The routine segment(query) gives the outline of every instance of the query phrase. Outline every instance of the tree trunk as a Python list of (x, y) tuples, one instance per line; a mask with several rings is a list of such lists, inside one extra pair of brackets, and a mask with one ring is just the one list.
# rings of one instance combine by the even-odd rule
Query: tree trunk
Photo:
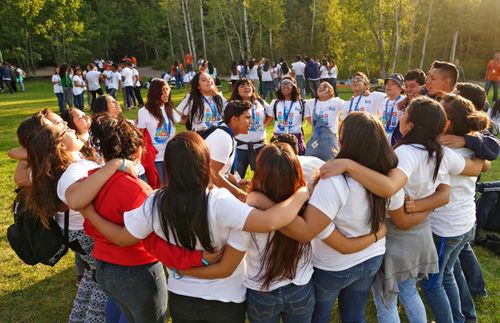
[(170, 42), (170, 51), (171, 59), (174, 59), (175, 56), (173, 44), (173, 39), (171, 27), (168, 13), (166, 16), (167, 21), (167, 25), (169, 34)]
[(239, 48), (240, 54), (240, 58), (244, 58), (244, 53), (243, 46), (242, 42), (241, 35), (237, 30), (238, 30), (236, 24), (235, 26), (234, 20), (232, 15), (229, 15), (229, 20), (233, 28), (233, 30), (237, 37), (238, 41)]
[(366, 75), (368, 76), (370, 75), (369, 70), (369, 61), (368, 54), (366, 48), (366, 44), (363, 45), (365, 59), (365, 63)]
[(272, 62), (274, 60), (273, 51), (273, 46), (272, 33), (272, 29), (270, 29), (269, 32), (269, 38), (270, 54)]
[(314, 49), (313, 45), (314, 41), (314, 29), (315, 25), (316, 9), (316, 0), (313, 0), (313, 7), (312, 24), (311, 28), (310, 45), (310, 49), (312, 50)]
[[(413, 14), (412, 16), (411, 29), (410, 28), (409, 50), (408, 59), (406, 68), (407, 72), (409, 69), (410, 71), (412, 58), (414, 43), (414, 33), (416, 21), (416, 14)], [(418, 8), (419, 2), (417, 1), (416, 3), (415, 10), (419, 9)]]
[(455, 31), (453, 39), (452, 48), (450, 54), (450, 58), (449, 62), (454, 63), (456, 51), (457, 42), (458, 38), (458, 34), (459, 34), (458, 30), (456, 31)]
[(185, 27), (186, 33), (186, 37), (188, 45), (188, 50), (191, 54), (193, 52), (191, 46), (190, 36), (188, 26), (188, 22), (186, 12), (185, 4), (185, 0), (181, 0), (181, 3), (183, 15)]
[(207, 59), (206, 43), (205, 36), (204, 22), (203, 15), (204, 15), (203, 10), (203, 0), (200, 0), (200, 16), (202, 35), (202, 39), (204, 55), (204, 58)]
[(250, 59), (251, 57), (250, 37), (248, 27), (248, 18), (247, 13), (246, 6), (243, 6), (243, 12), (244, 24), (244, 28), (246, 43), (246, 49), (247, 59)]
[(185, 0), (186, 12), (187, 17), (188, 21), (188, 26), (191, 42), (192, 54), (194, 62), (198, 62), (197, 61), (196, 44), (195, 44), (193, 28), (191, 17), (188, 5), (189, 0)]
[(387, 77), (387, 74), (385, 66), (385, 59), (383, 39), (382, 17), (381, 10), (381, 0), (378, 0), (378, 42), (379, 59), (380, 73), (383, 78)]
[(224, 16), (220, 10), (219, 9), (219, 13), (223, 24), (225, 34), (227, 39), (229, 51), (230, 52), (231, 60), (233, 61), (235, 60), (233, 52), (232, 45), (229, 35)]
[(434, 0), (430, 0), (429, 11), (428, 9), (428, 14), (425, 31), (424, 38), (424, 42), (423, 42), (421, 59), (420, 61), (419, 68), (422, 69), (425, 57), (426, 48), (428, 37), (430, 23), (432, 11), (432, 8)]
[(260, 20), (259, 25), (259, 57), (258, 59), (262, 58), (263, 55), (262, 54), (263, 43), (262, 40), (263, 33), (262, 32), (262, 23)]
[(399, 51), (399, 44), (400, 40), (399, 29), (399, 9), (401, 2), (396, 0), (395, 3), (395, 45), (394, 58), (391, 73), (394, 73), (396, 69), (396, 65)]

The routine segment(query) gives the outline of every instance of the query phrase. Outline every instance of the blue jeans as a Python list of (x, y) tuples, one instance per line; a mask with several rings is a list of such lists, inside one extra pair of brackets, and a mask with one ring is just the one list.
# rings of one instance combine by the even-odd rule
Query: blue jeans
[(126, 86), (125, 88), (124, 86), (126, 98), (126, 104), (127, 108), (134, 106), (135, 98), (134, 87), (132, 86)]
[(137, 266), (122, 266), (108, 263), (96, 260), (96, 279), (103, 291), (117, 303), (128, 322), (165, 322), (167, 311), (167, 297), (166, 278), (162, 264), (158, 262), (150, 264)]
[(182, 79), (182, 75), (180, 74), (176, 74), (175, 76), (176, 88), (179, 89), (181, 88), (183, 84)]
[(461, 311), (460, 296), (453, 272), (455, 263), (462, 248), (468, 242), (474, 237), (474, 229), (470, 229), (467, 233), (454, 237), (442, 237), (434, 235), (434, 240), (439, 257), (439, 273), (430, 275), (428, 279), (424, 279), (420, 281), (421, 288), (427, 300), (437, 322), (464, 322), (465, 318)]
[(335, 96), (338, 97), (337, 86), (337, 78), (331, 78), (330, 77), (329, 82), (332, 86), (333, 87)]
[(127, 321), (124, 315), (115, 301), (108, 297), (108, 299), (106, 303), (105, 311), (105, 315), (106, 323), (127, 323)]
[(75, 107), (76, 107), (82, 111), (84, 111), (84, 94), (82, 91), (82, 93), (78, 95), (74, 95), (74, 101)]
[(238, 163), (236, 167), (238, 169), (236, 169), (241, 178), (245, 178), (246, 172), (249, 165), (250, 165), (251, 170), (255, 170), (256, 164), (256, 158), (261, 149), (265, 147), (263, 146), (255, 149), (256, 153), (251, 156), (250, 155), (248, 151), (249, 150), (237, 149), (237, 151)]
[(158, 173), (160, 179), (160, 183), (164, 184), (164, 171), (163, 167), (164, 163), (163, 161), (155, 161), (155, 165), (158, 172)]
[(477, 258), (469, 242), (464, 245), (459, 255), (459, 261), (464, 274), (466, 278), (468, 287), (472, 295), (476, 295), (482, 297), (486, 296), (487, 294), (484, 277), (479, 263)]
[(454, 266), (454, 275), (457, 286), (459, 291), (460, 299), (461, 311), (465, 318), (465, 322), (477, 322), (477, 314), (475, 308), (474, 302), (465, 277), (462, 269), (460, 260), (458, 258)]
[(58, 101), (59, 112), (62, 113), (64, 110), (65, 112), (65, 107), (63, 99), (63, 93), (55, 93), (56, 96)]
[(498, 90), (500, 85), (500, 81), (496, 81), (487, 80), (485, 84), (485, 91), (487, 96), (488, 96), (490, 88), (493, 87), (493, 94), (492, 101), (495, 103), (498, 97)]
[(401, 302), (404, 308), (407, 318), (410, 323), (426, 323), (427, 320), (425, 307), (418, 293), (416, 286), (416, 282), (414, 277), (398, 283), (398, 289), (399, 291), (398, 296), (387, 308), (382, 301), (381, 293), (374, 288), (373, 289), (374, 301), (376, 306), (378, 322), (381, 323), (399, 323), (400, 321), (397, 306), (398, 297)]
[(306, 88), (305, 84), (305, 80), (303, 75), (297, 75), (296, 77), (297, 85), (301, 92), (301, 96), (304, 100), (305, 98), (306, 92), (305, 88)]
[(310, 322), (313, 314), (315, 300), (312, 281), (305, 285), (299, 286), (291, 284), (281, 287), (270, 292), (262, 292), (250, 289), (247, 290), (247, 311), (250, 322), (269, 323), (279, 323), (281, 317), (285, 323), (298, 322), (296, 323)]
[(319, 323), (328, 323), (330, 320), (332, 309), (337, 298), (339, 298), (339, 305), (340, 317), (342, 322), (365, 322), (364, 318), (364, 314), (370, 291), (375, 275), (378, 271), (383, 261), (383, 254), (369, 259), (348, 269), (340, 271), (327, 271), (315, 268), (313, 278), (316, 301), (312, 322)]
[(263, 99), (266, 100), (267, 100), (267, 95), (268, 93), (271, 100), (273, 99), (274, 86), (273, 81), (263, 81), (262, 83), (263, 95)]
[(108, 94), (112, 96), (112, 97), (116, 99), (116, 93), (117, 89), (113, 88), (109, 88), (109, 90)]

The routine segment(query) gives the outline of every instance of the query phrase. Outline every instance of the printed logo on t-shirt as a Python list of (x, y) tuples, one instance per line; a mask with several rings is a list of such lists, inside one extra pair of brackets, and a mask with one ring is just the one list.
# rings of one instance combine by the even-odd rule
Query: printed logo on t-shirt
[(155, 144), (164, 144), (168, 141), (169, 137), (170, 134), (168, 133), (167, 126), (166, 122), (164, 122), (162, 126), (157, 128), (155, 132), (155, 135), (153, 139)]

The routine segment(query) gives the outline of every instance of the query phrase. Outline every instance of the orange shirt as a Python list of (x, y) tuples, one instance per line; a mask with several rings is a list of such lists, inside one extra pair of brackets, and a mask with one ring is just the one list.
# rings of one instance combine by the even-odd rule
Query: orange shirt
[(492, 60), (489, 61), (487, 65), (487, 74), (486, 79), (492, 81), (500, 81), (500, 62), (498, 62), (492, 59)]
[(191, 54), (189, 53), (187, 54), (186, 54), (184, 58), (186, 65), (192, 65), (193, 58)]

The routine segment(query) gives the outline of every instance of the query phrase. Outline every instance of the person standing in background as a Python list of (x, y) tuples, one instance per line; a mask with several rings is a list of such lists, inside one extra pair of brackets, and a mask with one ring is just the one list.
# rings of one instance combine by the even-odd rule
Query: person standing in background
[(498, 98), (498, 91), (500, 83), (500, 52), (496, 52), (494, 59), (492, 59), (488, 62), (486, 72), (485, 79), (486, 81), (485, 86), (485, 90), (488, 97), (490, 88), (493, 87), (493, 97), (491, 101), (496, 102)]

